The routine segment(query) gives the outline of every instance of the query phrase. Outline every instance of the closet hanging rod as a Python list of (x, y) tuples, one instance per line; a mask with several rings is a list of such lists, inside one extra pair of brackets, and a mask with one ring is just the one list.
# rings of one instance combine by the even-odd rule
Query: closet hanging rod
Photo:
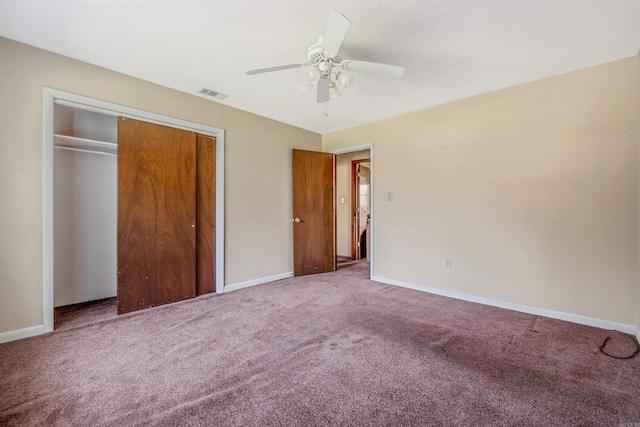
[(71, 148), (88, 152), (102, 152), (106, 153), (117, 154), (118, 147), (116, 143), (88, 139), (56, 134), (54, 136), (54, 148)]
[(55, 142), (57, 145), (58, 141), (67, 141), (75, 144), (79, 144), (96, 145), (108, 147), (117, 147), (117, 142), (104, 141), (86, 138), (77, 137), (68, 135), (58, 134), (54, 134)]
[(102, 155), (115, 156), (117, 157), (117, 153), (108, 152), (95, 150), (91, 150), (78, 148), (62, 146), (56, 146), (53, 148), (57, 149), (73, 151), (83, 152)]

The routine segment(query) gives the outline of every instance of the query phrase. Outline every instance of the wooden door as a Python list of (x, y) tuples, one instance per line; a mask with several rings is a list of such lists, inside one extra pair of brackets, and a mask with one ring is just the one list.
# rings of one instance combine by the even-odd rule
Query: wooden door
[(298, 150), (294, 149), (292, 154), (293, 160), (293, 219), (294, 276), (336, 271), (336, 256), (335, 199), (334, 193), (335, 183), (335, 154)]
[(117, 292), (119, 314), (194, 297), (196, 293), (196, 263), (195, 259), (196, 213), (196, 133), (120, 117), (118, 121), (118, 212), (117, 229), (118, 275)]
[(216, 138), (197, 134), (196, 141), (197, 170), (196, 175), (196, 296), (208, 293), (215, 292), (216, 278), (215, 259), (216, 255), (215, 238), (215, 228), (216, 214), (215, 210), (216, 198), (216, 175), (215, 171), (216, 159)]

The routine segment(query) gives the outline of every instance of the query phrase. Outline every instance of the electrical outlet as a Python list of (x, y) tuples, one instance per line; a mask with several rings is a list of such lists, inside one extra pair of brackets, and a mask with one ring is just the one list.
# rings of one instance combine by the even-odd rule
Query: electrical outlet
[(386, 195), (386, 200), (389, 201), (393, 201), (393, 193), (392, 191), (388, 191)]
[(452, 269), (453, 268), (452, 263), (452, 258), (445, 258), (445, 268), (450, 269)]

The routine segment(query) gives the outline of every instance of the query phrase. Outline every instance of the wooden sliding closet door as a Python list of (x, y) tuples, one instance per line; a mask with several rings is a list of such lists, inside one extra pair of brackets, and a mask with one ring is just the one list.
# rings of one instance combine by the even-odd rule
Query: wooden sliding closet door
[(215, 226), (216, 180), (215, 176), (216, 154), (216, 138), (197, 134), (196, 141), (197, 171), (196, 176), (196, 211), (197, 221), (196, 226), (197, 230), (196, 241), (196, 268), (197, 272), (196, 287), (196, 294), (200, 295), (215, 292)]
[(118, 121), (118, 218), (117, 231), (118, 275), (117, 292), (119, 314), (194, 297), (196, 291), (196, 133), (120, 117)]

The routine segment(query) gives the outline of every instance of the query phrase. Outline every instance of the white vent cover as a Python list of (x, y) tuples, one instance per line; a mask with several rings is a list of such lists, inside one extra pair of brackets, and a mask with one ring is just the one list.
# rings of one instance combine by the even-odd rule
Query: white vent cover
[(198, 92), (205, 95), (210, 96), (214, 98), (222, 100), (223, 99), (227, 98), (229, 95), (224, 94), (202, 87)]

